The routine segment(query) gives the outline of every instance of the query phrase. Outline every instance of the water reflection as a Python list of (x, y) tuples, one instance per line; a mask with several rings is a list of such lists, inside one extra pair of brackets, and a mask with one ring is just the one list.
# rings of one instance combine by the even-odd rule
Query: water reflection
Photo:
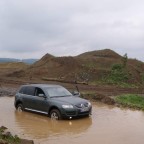
[(51, 136), (53, 136), (57, 135), (57, 137), (63, 135), (68, 135), (81, 134), (85, 132), (92, 124), (92, 119), (90, 118), (84, 118), (70, 121), (68, 120), (60, 121), (52, 120), (46, 116), (36, 114), (27, 112), (19, 112), (15, 111), (15, 120), (19, 128), (23, 129), (23, 133), (25, 133), (31, 135), (36, 138), (43, 138)]

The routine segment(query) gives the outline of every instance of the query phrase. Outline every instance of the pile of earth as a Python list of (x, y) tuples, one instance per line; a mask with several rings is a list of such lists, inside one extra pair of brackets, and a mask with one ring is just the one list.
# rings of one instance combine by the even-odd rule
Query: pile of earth
[[(52, 80), (57, 81), (63, 81), (84, 82), (95, 83), (101, 81), (110, 75), (112, 66), (115, 64), (121, 64), (122, 62), (123, 56), (120, 55), (113, 51), (109, 49), (103, 49), (105, 50), (101, 50), (89, 52), (84, 53), (77, 56), (71, 57), (56, 57), (49, 54), (44, 55), (40, 60), (31, 65), (20, 70), (16, 69), (8, 74), (6, 75), (9, 77), (17, 79), (27, 79), (31, 80), (36, 78), (39, 79), (44, 79), (52, 81)], [(129, 74), (128, 82), (132, 84), (141, 84), (142, 82), (142, 75), (144, 75), (143, 70), (144, 72), (144, 63), (135, 59), (127, 59), (126, 70)]]

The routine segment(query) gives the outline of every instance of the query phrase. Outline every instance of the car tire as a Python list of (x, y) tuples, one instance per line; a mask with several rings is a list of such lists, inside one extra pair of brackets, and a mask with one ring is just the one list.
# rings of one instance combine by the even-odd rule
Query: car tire
[(17, 111), (21, 112), (24, 111), (24, 108), (22, 104), (18, 104), (16, 108), (17, 110)]
[(57, 109), (52, 109), (50, 112), (50, 118), (56, 120), (61, 120), (62, 118), (60, 111)]

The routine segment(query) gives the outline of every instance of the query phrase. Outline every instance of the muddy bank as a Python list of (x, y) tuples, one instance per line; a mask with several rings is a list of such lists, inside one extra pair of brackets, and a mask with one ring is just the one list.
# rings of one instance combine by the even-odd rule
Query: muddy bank
[(14, 96), (17, 90), (17, 88), (4, 87), (0, 86), (0, 96)]
[(94, 93), (96, 94), (81, 94), (81, 97), (92, 101), (99, 101), (110, 105), (114, 105), (115, 103), (114, 99), (113, 99), (109, 96), (104, 95), (99, 93)]
[[(112, 105), (116, 103), (115, 102), (110, 96), (103, 95), (105, 94), (96, 93), (94, 94), (81, 94), (81, 97), (87, 99), (96, 101), (100, 101), (104, 103)], [(9, 87), (2, 87), (1, 85), (0, 90), (0, 96), (14, 96), (17, 90), (17, 88)]]
[(15, 87), (13, 88), (17, 87), (17, 89), (20, 85), (24, 84), (37, 83), (54, 84), (58, 84), (63, 86), (67, 88), (68, 89), (73, 89), (71, 90), (75, 89), (75, 86), (79, 86), (78, 87), (81, 93), (82, 92), (94, 92), (102, 94), (108, 96), (113, 96), (122, 94), (126, 94), (127, 92), (127, 94), (131, 93), (138, 94), (144, 94), (144, 86), (131, 87), (127, 88), (129, 87), (122, 87), (117, 85), (101, 84), (90, 85), (90, 84), (88, 85), (72, 83), (65, 83), (52, 81), (48, 81), (37, 79), (27, 80), (29, 79), (16, 79), (18, 78), (12, 79), (7, 77), (5, 78), (0, 77), (0, 81), (1, 81), (0, 85), (7, 87), (8, 83), (9, 85), (9, 87)]
[[(97, 93), (93, 94), (81, 94), (81, 97), (89, 100), (92, 101), (97, 102), (95, 101), (99, 102), (97, 101), (110, 105), (114, 105), (116, 107), (126, 108), (136, 110), (140, 110), (144, 111), (143, 105), (144, 103), (141, 101), (144, 101), (143, 98), (144, 100), (144, 95), (138, 95), (132, 94), (126, 95), (112, 96), (114, 97), (104, 95), (102, 94)], [(128, 101), (125, 101), (121, 102), (117, 100), (118, 96), (119, 98), (124, 97), (125, 97), (124, 100), (128, 99)], [(130, 98), (127, 98), (128, 97)], [(139, 99), (140, 98), (142, 99)]]
[(18, 135), (13, 135), (9, 130), (8, 132), (8, 128), (4, 126), (1, 126), (0, 129), (0, 144), (34, 144), (34, 141), (32, 140), (22, 139), (17, 136)]

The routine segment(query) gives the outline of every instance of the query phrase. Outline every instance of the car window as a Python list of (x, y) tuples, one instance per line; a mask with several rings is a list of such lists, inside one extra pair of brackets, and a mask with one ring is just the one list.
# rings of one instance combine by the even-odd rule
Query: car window
[(25, 93), (24, 90), (25, 92), (25, 87), (22, 87), (19, 91), (19, 93), (24, 94)]
[(47, 88), (46, 90), (49, 96), (52, 97), (66, 96), (71, 96), (72, 94), (66, 89), (62, 87), (49, 87), (51, 88)]
[(35, 96), (39, 96), (39, 94), (41, 94), (45, 95), (42, 89), (38, 88), (36, 88), (35, 91)]
[(27, 87), (25, 87), (24, 92), (24, 94), (31, 95), (33, 95), (34, 97), (35, 87), (29, 86)]

